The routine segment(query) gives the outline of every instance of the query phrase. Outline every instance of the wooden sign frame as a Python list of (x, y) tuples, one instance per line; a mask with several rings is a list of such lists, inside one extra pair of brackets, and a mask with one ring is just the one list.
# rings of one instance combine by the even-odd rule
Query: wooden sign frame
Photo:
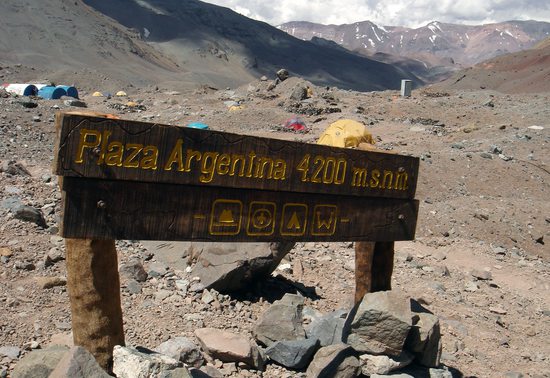
[(391, 289), (391, 276), (393, 268), (394, 241), (414, 239), (419, 203), (414, 198), (418, 176), (419, 158), (379, 152), (339, 148), (211, 131), (70, 113), (59, 113), (56, 117), (57, 136), (53, 171), (60, 176), (63, 200), (63, 211), (60, 233), (66, 238), (68, 290), (71, 303), (74, 344), (87, 348), (108, 372), (111, 368), (113, 346), (124, 345), (124, 337), (115, 239), (222, 241), (355, 241), (356, 285), (355, 300), (358, 304), (364, 294), (371, 291)]

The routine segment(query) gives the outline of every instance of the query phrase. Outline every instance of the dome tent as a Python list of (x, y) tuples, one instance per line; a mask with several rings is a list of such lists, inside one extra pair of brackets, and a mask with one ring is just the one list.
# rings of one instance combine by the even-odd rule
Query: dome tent
[(329, 125), (329, 127), (319, 136), (318, 144), (339, 147), (356, 147), (363, 143), (374, 146), (375, 142), (371, 134), (364, 125), (356, 121), (349, 119), (341, 119)]
[(66, 95), (66, 93), (64, 89), (58, 87), (50, 86), (45, 86), (38, 90), (38, 96), (47, 99), (51, 100), (52, 99), (58, 99), (65, 95)]
[(8, 92), (22, 96), (27, 96), (36, 95), (38, 90), (36, 86), (31, 84), (8, 84), (5, 88), (7, 92)]
[(57, 88), (59, 88), (63, 89), (66, 93), (65, 95), (71, 97), (79, 99), (78, 98), (78, 91), (75, 87), (71, 86), (63, 85), (58, 85)]

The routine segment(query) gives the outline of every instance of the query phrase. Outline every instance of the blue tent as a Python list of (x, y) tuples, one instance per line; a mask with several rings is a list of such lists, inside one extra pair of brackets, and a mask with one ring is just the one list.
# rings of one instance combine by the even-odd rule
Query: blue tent
[(79, 99), (78, 98), (78, 92), (76, 88), (72, 86), (60, 85), (59, 85), (55, 88), (60, 88), (64, 90), (66, 92), (66, 96), (67, 96)]
[(43, 98), (46, 99), (58, 99), (65, 95), (66, 95), (66, 91), (63, 89), (58, 87), (50, 86), (43, 86), (38, 92), (38, 96)]

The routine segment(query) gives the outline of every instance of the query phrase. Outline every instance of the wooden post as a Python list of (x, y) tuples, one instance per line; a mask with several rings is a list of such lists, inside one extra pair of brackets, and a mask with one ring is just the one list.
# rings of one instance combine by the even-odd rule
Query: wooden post
[(366, 293), (380, 291), (391, 290), (391, 279), (393, 270), (394, 254), (394, 242), (355, 242), (355, 279), (356, 283), (355, 296), (355, 304), (359, 303)]
[(124, 339), (117, 255), (114, 240), (66, 239), (66, 246), (67, 254), (66, 258), (68, 291), (71, 307), (73, 337), (75, 345), (83, 346), (94, 356), (99, 364), (107, 371), (111, 371), (113, 349), (115, 345), (125, 345)]

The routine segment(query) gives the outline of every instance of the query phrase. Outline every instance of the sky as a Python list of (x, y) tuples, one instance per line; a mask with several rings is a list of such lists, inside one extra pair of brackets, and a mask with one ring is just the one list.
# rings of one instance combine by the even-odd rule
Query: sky
[(514, 20), (534, 20), (550, 22), (550, 0), (544, 0), (365, 0), (281, 0), (277, 1), (255, 0), (211, 0), (206, 2), (230, 8), (239, 13), (248, 17), (275, 25), (290, 21), (308, 21), (325, 24), (346, 24), (362, 21), (370, 21), (382, 26), (398, 26), (417, 27), (425, 25), (431, 21), (464, 24), (480, 24)]

